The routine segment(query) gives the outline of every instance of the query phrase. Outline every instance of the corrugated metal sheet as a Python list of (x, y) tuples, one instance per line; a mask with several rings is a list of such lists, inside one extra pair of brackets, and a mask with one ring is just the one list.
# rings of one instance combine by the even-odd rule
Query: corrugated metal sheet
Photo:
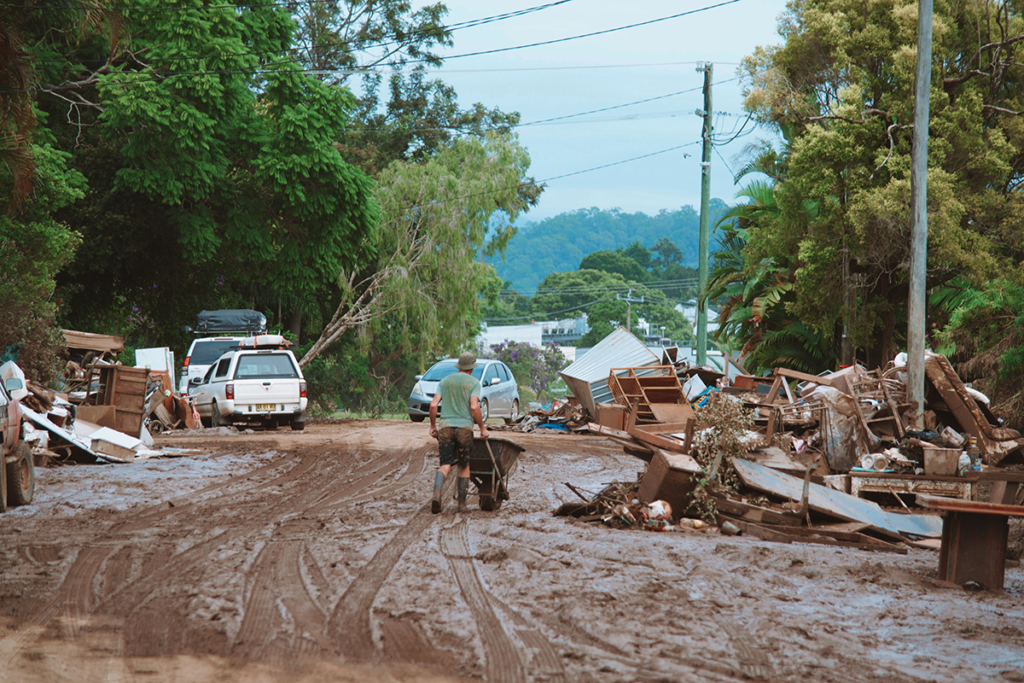
[[(609, 374), (612, 368), (635, 368), (660, 365), (660, 357), (651, 352), (644, 343), (625, 328), (620, 326), (590, 350), (581, 358), (559, 373), (573, 394), (592, 416), (596, 418), (596, 403), (613, 401), (608, 382)], [(641, 376), (658, 372), (653, 370), (649, 373), (637, 372)]]

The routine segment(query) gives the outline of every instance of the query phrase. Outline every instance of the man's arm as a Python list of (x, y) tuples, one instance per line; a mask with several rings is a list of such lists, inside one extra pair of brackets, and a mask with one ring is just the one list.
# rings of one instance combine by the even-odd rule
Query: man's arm
[(487, 439), (489, 436), (489, 432), (484, 423), (478, 397), (476, 396), (470, 396), (470, 407), (471, 413), (475, 421), (480, 428), (480, 434), (482, 439)]
[(438, 407), (442, 399), (439, 388), (433, 397), (429, 408), (430, 426), (429, 433), (431, 437), (436, 439), (438, 436), (436, 425), (436, 419)]

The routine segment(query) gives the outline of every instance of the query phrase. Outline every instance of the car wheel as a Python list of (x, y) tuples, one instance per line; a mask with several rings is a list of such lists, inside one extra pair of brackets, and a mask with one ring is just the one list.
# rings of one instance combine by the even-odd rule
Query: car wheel
[(216, 428), (224, 425), (223, 419), (220, 413), (218, 405), (214, 402), (211, 406), (211, 414), (210, 421), (211, 427)]
[(519, 415), (519, 403), (518, 399), (515, 399), (512, 404), (511, 414), (509, 418), (505, 418), (505, 424), (512, 424), (518, 419)]
[(10, 506), (30, 505), (34, 496), (34, 468), (30, 447), (23, 440), (15, 451), (16, 460), (7, 464), (5, 468), (7, 481), (7, 501)]
[(489, 408), (487, 399), (482, 399), (479, 404), (483, 422), (486, 422), (489, 417)]
[(305, 424), (305, 420), (303, 419), (301, 420), (295, 420), (291, 421), (290, 426), (293, 431), (300, 431), (304, 430)]
[(426, 416), (420, 415), (409, 415), (410, 421), (420, 423), (424, 421)]

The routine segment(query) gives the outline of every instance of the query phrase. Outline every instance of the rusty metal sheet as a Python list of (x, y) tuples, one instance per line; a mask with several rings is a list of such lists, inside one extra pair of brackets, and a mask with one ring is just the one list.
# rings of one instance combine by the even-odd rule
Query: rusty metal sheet
[[(639, 368), (659, 365), (660, 359), (639, 339), (623, 327), (620, 326), (577, 360), (559, 373), (573, 394), (593, 418), (597, 416), (596, 402), (614, 403), (611, 390), (608, 385), (609, 373), (612, 368)], [(642, 369), (635, 374), (644, 374)]]
[[(848, 521), (865, 523), (878, 530), (894, 534), (907, 534), (926, 537), (937, 538), (941, 536), (942, 520), (936, 515), (904, 515), (887, 512), (875, 503), (811, 482), (808, 503), (811, 509)], [(733, 458), (732, 462), (740, 478), (746, 486), (796, 501), (801, 500), (804, 481), (797, 477), (785, 474), (740, 458)]]

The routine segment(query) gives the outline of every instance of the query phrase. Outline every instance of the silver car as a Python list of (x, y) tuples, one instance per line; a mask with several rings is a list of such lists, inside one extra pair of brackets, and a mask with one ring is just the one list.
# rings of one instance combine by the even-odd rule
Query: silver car
[[(504, 363), (497, 360), (479, 359), (471, 375), (481, 382), (480, 408), (485, 421), (490, 417), (502, 417), (508, 424), (519, 418), (520, 403), (517, 383), (512, 373)], [(429, 414), (429, 407), (441, 380), (446, 376), (457, 372), (456, 365), (458, 359), (450, 358), (437, 362), (425, 374), (416, 376), (416, 382), (409, 398), (409, 416), (413, 422), (422, 422)]]

